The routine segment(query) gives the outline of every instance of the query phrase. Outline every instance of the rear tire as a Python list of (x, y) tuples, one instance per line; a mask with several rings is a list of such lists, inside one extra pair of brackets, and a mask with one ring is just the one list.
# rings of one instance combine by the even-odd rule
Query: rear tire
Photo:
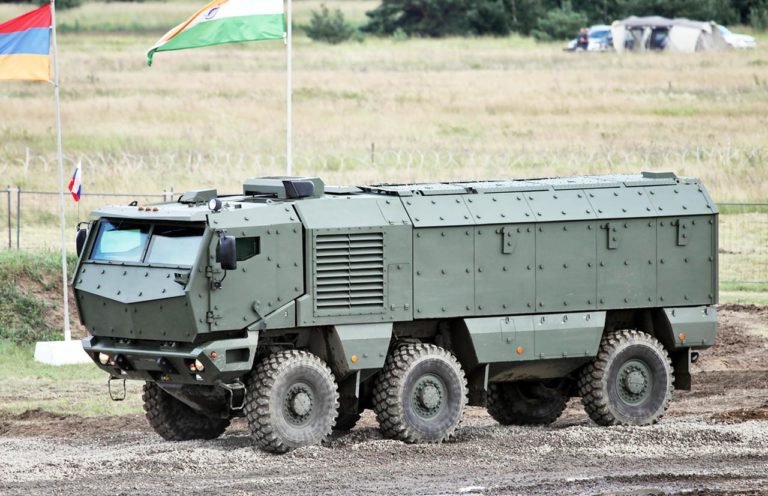
[(545, 425), (550, 424), (559, 418), (566, 407), (569, 397), (560, 384), (551, 384), (547, 381), (532, 383), (522, 383), (518, 382), (489, 384), (487, 399), (487, 411), (496, 421), (503, 425)]
[(467, 399), (467, 388), (464, 372), (455, 357), (443, 348), (430, 344), (410, 344), (400, 346), (389, 355), (373, 389), (374, 407), (382, 432), (386, 437), (401, 440), (408, 443), (427, 442), (441, 442), (449, 438), (460, 424)]
[(336, 418), (339, 405), (336, 381), (330, 369), (320, 358), (306, 351), (290, 350), (275, 353), (263, 359), (247, 378), (247, 395), (244, 410), (253, 438), (262, 450), (274, 453), (283, 453), (302, 446), (319, 444), (330, 434)]
[(658, 422), (668, 408), (671, 398), (674, 379), (670, 358), (660, 342), (648, 334), (635, 330), (623, 330), (604, 335), (597, 357), (582, 370), (579, 382), (579, 389), (586, 412), (598, 425), (649, 425)]
[(208, 440), (218, 438), (226, 429), (230, 423), (229, 419), (210, 417), (198, 412), (163, 390), (155, 382), (146, 382), (143, 388), (143, 407), (150, 425), (156, 433), (166, 440), (173, 441), (182, 441), (196, 439), (203, 439)]

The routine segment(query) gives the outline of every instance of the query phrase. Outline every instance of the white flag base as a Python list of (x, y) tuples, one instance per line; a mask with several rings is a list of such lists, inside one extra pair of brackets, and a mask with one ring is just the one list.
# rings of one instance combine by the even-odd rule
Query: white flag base
[(34, 355), (35, 361), (50, 365), (62, 365), (92, 363), (92, 361), (83, 348), (80, 340), (72, 340), (70, 341), (59, 341), (37, 342)]

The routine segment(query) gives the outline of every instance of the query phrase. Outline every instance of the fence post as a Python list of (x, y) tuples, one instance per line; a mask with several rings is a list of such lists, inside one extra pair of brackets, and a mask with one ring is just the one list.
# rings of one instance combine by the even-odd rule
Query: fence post
[(12, 226), (11, 195), (10, 186), (7, 186), (6, 190), (7, 198), (7, 206), (8, 210), (7, 214), (8, 218), (8, 249), (12, 249)]
[(20, 248), (20, 238), (21, 216), (21, 188), (17, 186), (16, 190), (17, 196), (17, 202), (16, 221), (17, 219), (16, 228), (16, 249), (19, 250)]
[(7, 189), (8, 195), (8, 206), (9, 212), (8, 216), (9, 228), (9, 249), (13, 249), (12, 240), (12, 230), (11, 195), (15, 192), (17, 195), (17, 207), (16, 224), (17, 248), (18, 250), (19, 243), (18, 239), (19, 233), (19, 219), (20, 219), (18, 210), (19, 208), (19, 188), (11, 188), (10, 185)]

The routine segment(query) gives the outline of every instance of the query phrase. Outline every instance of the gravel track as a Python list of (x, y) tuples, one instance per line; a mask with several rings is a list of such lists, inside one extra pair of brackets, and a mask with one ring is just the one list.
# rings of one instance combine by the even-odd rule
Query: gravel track
[(691, 392), (676, 392), (671, 408), (660, 424), (649, 427), (598, 427), (588, 419), (578, 399), (572, 399), (563, 416), (550, 427), (501, 427), (482, 408), (468, 408), (455, 440), (438, 445), (409, 445), (381, 438), (373, 413), (366, 411), (357, 427), (349, 433), (335, 434), (326, 445), (302, 448), (284, 455), (269, 455), (254, 448), (244, 421), (236, 420), (224, 436), (216, 441), (165, 442), (149, 430), (141, 416), (93, 418), (65, 417), (35, 410), (19, 415), (0, 414), (0, 494), (180, 494), (412, 494), (448, 495), (465, 494), (703, 494), (768, 494), (768, 384), (767, 341), (753, 333), (768, 328), (768, 309), (727, 307), (721, 310), (721, 337), (716, 347), (701, 355)]

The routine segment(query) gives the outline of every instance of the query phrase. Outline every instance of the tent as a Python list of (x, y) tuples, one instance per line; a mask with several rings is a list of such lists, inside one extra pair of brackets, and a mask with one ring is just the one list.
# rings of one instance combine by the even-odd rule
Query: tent
[(723, 49), (728, 46), (721, 33), (714, 22), (703, 22), (680, 18), (670, 19), (658, 16), (640, 17), (633, 16), (621, 21), (616, 21), (612, 24), (611, 31), (615, 50), (620, 53), (626, 50), (638, 51), (653, 50), (665, 50), (677, 52), (690, 53), (698, 51)]

